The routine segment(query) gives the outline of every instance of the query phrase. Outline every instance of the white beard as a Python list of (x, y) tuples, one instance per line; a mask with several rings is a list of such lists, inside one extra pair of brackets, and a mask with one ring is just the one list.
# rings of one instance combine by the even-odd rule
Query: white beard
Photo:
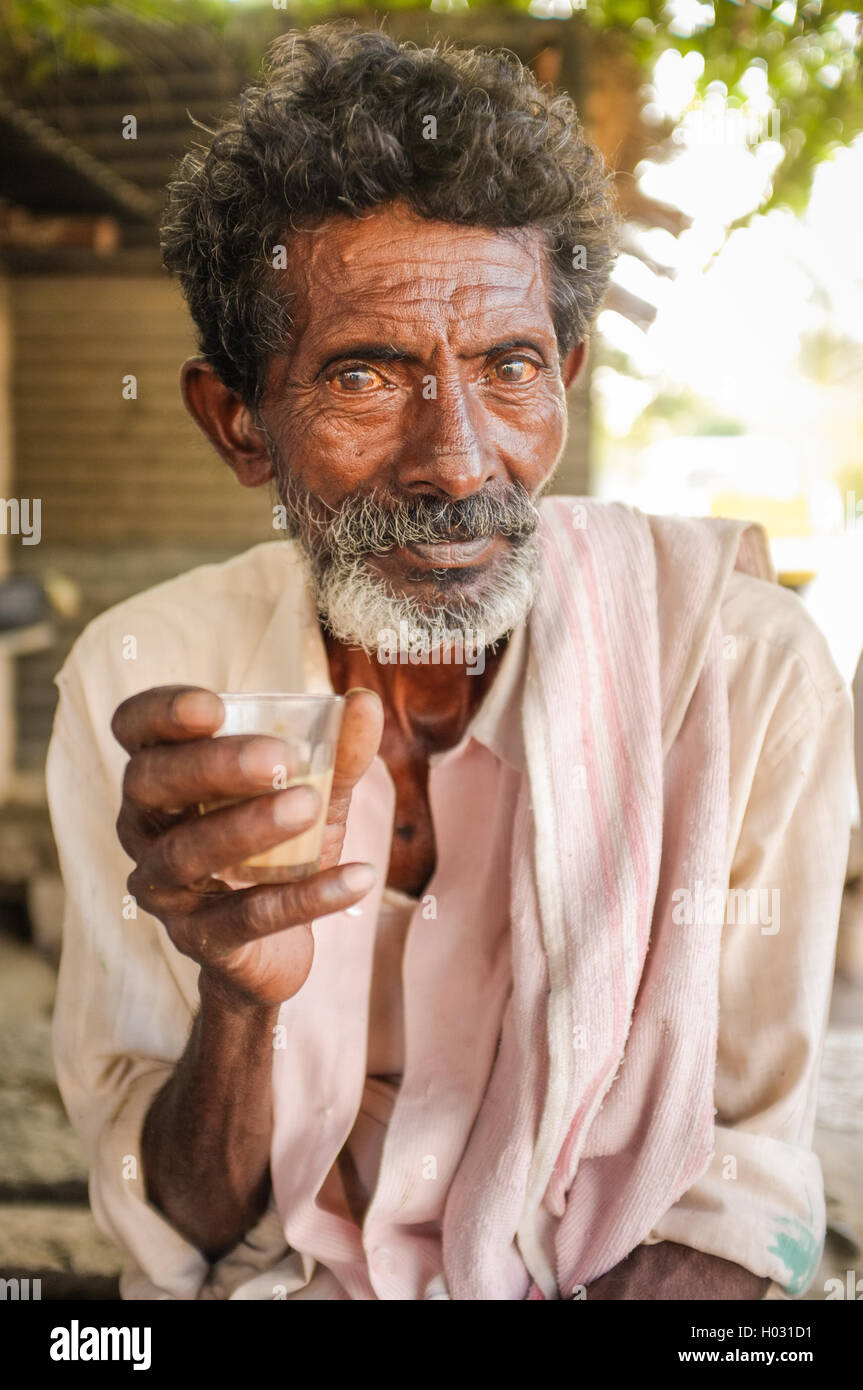
[(350, 500), (347, 508), (324, 507), (280, 462), (277, 447), (269, 440), (275, 494), (284, 510), (286, 530), (299, 545), (309, 564), (314, 596), (322, 623), (340, 643), (372, 654), (408, 648), (425, 654), (449, 647), (475, 651), (494, 646), (526, 617), (535, 599), (539, 583), (541, 548), (538, 532), (539, 513), (524, 490), (473, 499), (467, 537), (502, 535), (509, 538), (508, 553), (489, 567), (488, 575), (470, 570), (463, 585), (440, 586), (436, 595), (422, 599), (409, 593), (394, 593), (386, 579), (372, 568), (371, 559), (414, 541), (430, 542), (441, 538), (433, 523), (439, 521), (443, 504), (430, 504), (431, 518), (423, 519), (395, 507), (386, 509), (374, 494)]
[(540, 548), (537, 536), (532, 534), (515, 547), (492, 577), (478, 583), (476, 597), (442, 594), (437, 602), (392, 593), (386, 581), (373, 572), (364, 558), (336, 556), (314, 566), (315, 593), (320, 617), (336, 639), (347, 646), (361, 647), (368, 655), (394, 645), (404, 648), (406, 634), (412, 649), (427, 653), (451, 643), (462, 643), (465, 649), (478, 650), (497, 643), (527, 615), (535, 599), (539, 578)]

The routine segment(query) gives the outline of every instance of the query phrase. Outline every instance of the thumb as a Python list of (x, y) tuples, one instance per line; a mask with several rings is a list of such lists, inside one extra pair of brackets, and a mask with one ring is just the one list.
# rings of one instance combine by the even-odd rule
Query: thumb
[(354, 787), (367, 770), (379, 749), (384, 725), (384, 711), (380, 698), (373, 690), (357, 687), (347, 693), (335, 763), (333, 781), (326, 824), (345, 824)]

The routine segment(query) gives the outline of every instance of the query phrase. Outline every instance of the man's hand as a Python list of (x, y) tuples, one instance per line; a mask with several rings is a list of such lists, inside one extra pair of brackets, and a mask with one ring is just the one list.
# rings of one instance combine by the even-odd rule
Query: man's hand
[[(274, 768), (291, 766), (289, 746), (277, 738), (261, 735), (212, 736), (223, 721), (224, 707), (216, 694), (198, 687), (157, 687), (123, 701), (111, 720), (114, 736), (129, 753), (117, 830), (122, 847), (137, 864), (127, 883), (137, 902), (164, 924), (175, 947), (202, 966), (202, 987), (231, 1005), (278, 1005), (299, 991), (311, 970), (314, 948), (311, 921), (354, 905), (374, 883), (374, 869), (368, 865), (338, 865), (353, 788), (375, 757), (383, 729), (383, 708), (376, 693), (358, 688), (347, 695), (322, 848), (321, 870), (299, 882), (230, 890), (217, 874), (306, 830), (320, 813), (320, 797), (312, 788), (300, 786), (273, 792)], [(200, 816), (198, 804), (229, 800), (241, 802)]]
[[(274, 768), (291, 770), (289, 749), (281, 740), (262, 735), (213, 737), (225, 713), (215, 693), (195, 687), (157, 687), (120, 704), (111, 723), (114, 734), (129, 754), (117, 827), (122, 846), (137, 864), (127, 883), (139, 904), (163, 922), (175, 947), (200, 964), (200, 1005), (184, 1053), (147, 1113), (142, 1130), (141, 1149), (148, 1200), (212, 1261), (233, 1247), (263, 1214), (270, 1188), (269, 1159), (272, 1125), (272, 1032), (282, 1003), (298, 992), (310, 972), (314, 946), (311, 921), (357, 903), (371, 887), (375, 874), (369, 865), (338, 866), (353, 788), (374, 757), (383, 729), (382, 703), (374, 693), (356, 689), (347, 696), (322, 849), (321, 871), (301, 881), (233, 890), (213, 875), (310, 827), (321, 809), (317, 793), (298, 787), (273, 792)], [(199, 816), (198, 804), (243, 799), (238, 803)]]
[(587, 1287), (587, 1301), (659, 1301), (762, 1300), (771, 1282), (731, 1262), (669, 1241), (655, 1244), (638, 1246), (626, 1258)]

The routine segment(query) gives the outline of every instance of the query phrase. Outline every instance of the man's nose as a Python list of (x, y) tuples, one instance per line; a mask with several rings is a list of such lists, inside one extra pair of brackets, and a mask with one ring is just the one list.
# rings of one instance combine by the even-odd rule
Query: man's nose
[(481, 406), (470, 399), (469, 390), (459, 381), (427, 378), (422, 398), (418, 400), (411, 422), (410, 433), (402, 448), (398, 472), (398, 483), (401, 488), (421, 493), (432, 489), (453, 499), (459, 499), (473, 494), (494, 478), (503, 475), (504, 470), (496, 456)]

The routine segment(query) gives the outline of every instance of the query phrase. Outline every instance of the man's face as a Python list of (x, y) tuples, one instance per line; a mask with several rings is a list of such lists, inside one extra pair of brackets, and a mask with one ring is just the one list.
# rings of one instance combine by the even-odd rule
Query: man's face
[[(495, 594), (536, 568), (536, 551), (525, 545), (536, 527), (535, 498), (557, 463), (566, 436), (565, 390), (550, 311), (545, 252), (537, 232), (509, 234), (424, 220), (402, 206), (388, 205), (359, 220), (335, 217), (318, 231), (294, 234), (287, 244), (292, 289), (293, 349), (271, 359), (259, 418), (268, 436), (279, 490), (300, 540), (313, 550), (316, 516), (324, 529), (341, 520), (335, 534), (316, 533), (324, 568), (340, 559), (328, 551), (353, 547), (351, 582), (407, 602), (409, 618), (429, 620), (442, 613), (501, 621), (513, 613), (493, 616)], [(521, 583), (519, 604), (529, 606), (528, 584)], [(341, 589), (348, 577), (342, 552)]]

